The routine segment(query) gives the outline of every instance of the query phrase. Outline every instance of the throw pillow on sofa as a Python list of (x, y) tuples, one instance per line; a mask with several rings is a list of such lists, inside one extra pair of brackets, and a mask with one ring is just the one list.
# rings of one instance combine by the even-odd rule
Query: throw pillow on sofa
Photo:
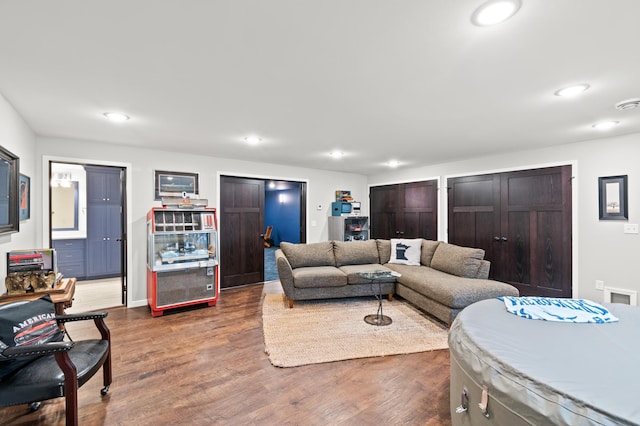
[(431, 266), (432, 259), (435, 252), (441, 241), (426, 240), (426, 239), (422, 241), (421, 257), (420, 261), (422, 265), (427, 266)]
[(370, 264), (375, 264), (379, 263), (378, 250), (375, 240), (370, 240), (366, 241), (358, 241), (348, 242), (334, 241), (334, 254), (336, 262), (336, 266)]
[(423, 239), (391, 239), (391, 253), (389, 263), (393, 264), (416, 265), (420, 265), (422, 243)]
[(472, 278), (476, 278), (485, 253), (482, 249), (462, 247), (442, 242), (437, 246), (431, 262), (431, 268), (444, 272), (461, 277)]
[(320, 266), (336, 266), (333, 248), (333, 241), (305, 244), (296, 244), (285, 242), (281, 242), (280, 247), (290, 264), (292, 268)]

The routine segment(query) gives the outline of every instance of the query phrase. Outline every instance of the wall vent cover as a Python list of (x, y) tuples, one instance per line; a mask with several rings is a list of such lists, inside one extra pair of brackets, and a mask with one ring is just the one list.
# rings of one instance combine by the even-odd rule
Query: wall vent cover
[(637, 292), (633, 290), (624, 289), (608, 287), (604, 287), (604, 303), (621, 303), (630, 305), (637, 306)]
[(627, 110), (634, 109), (640, 107), (640, 98), (633, 98), (635, 99), (631, 99), (625, 100), (620, 102), (615, 105), (615, 108), (619, 110)]

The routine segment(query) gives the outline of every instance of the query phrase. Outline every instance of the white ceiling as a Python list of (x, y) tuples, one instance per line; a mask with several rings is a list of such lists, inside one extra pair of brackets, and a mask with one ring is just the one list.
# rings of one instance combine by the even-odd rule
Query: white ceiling
[[(470, 15), (484, 0), (226, 0), (62, 0), (0, 1), (0, 91), (38, 135), (89, 140), (222, 157), (370, 174), (386, 171), (383, 163), (394, 158), (409, 168), (500, 152), (556, 145), (616, 135), (640, 132), (640, 109), (619, 112), (613, 105), (624, 99), (640, 97), (640, 0), (525, 0), (518, 14), (499, 26), (484, 28), (471, 25)], [(581, 98), (565, 99), (553, 95), (555, 90), (574, 83), (588, 83), (592, 86)], [(590, 128), (593, 123), (604, 119), (620, 120), (620, 126), (605, 134)], [(125, 112), (133, 118), (116, 126), (100, 115), (107, 111)], [(247, 147), (242, 138), (258, 134), (263, 140), (259, 147)], [(340, 161), (328, 157), (329, 151), (338, 149), (346, 154)]]

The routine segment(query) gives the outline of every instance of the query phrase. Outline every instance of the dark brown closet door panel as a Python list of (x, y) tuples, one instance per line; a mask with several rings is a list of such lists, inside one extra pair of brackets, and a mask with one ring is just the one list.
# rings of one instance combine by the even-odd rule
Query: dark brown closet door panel
[[(448, 188), (448, 216), (449, 222), (448, 241), (453, 244), (470, 247), (485, 249), (485, 258), (492, 261), (500, 258), (499, 254), (502, 248), (500, 244), (500, 181), (499, 176), (491, 175), (481, 175), (449, 179), (447, 184)], [(493, 277), (494, 268), (489, 271)], [(497, 236), (498, 241), (494, 241)]]
[(532, 281), (537, 283), (537, 286), (541, 294), (552, 297), (558, 297), (565, 294), (567, 287), (567, 282), (570, 282), (572, 276), (568, 273), (571, 269), (570, 258), (562, 255), (570, 251), (570, 239), (566, 238), (563, 231), (563, 212), (539, 212), (537, 215), (537, 225), (535, 247), (535, 251), (543, 256), (535, 262), (537, 268), (532, 271), (533, 277)]
[(522, 295), (533, 295), (555, 297), (571, 297), (571, 166), (565, 166), (506, 173), (502, 176), (501, 204), (503, 217), (509, 218), (502, 225), (502, 235), (507, 236), (506, 255), (507, 266), (501, 262), (500, 278), (518, 288)]
[(405, 212), (403, 216), (403, 233), (402, 238), (423, 238), (431, 240), (437, 240), (437, 232), (436, 225), (437, 221), (434, 212)]
[(404, 238), (423, 238), (433, 240), (437, 240), (437, 183), (434, 179), (429, 181), (416, 182), (399, 185), (402, 195), (402, 222), (398, 224)]
[(387, 239), (392, 238), (416, 238), (437, 239), (437, 180), (426, 181), (370, 187), (370, 230), (371, 238)]
[(397, 228), (396, 223), (396, 213), (398, 209), (398, 204), (399, 194), (397, 185), (386, 185), (388, 186), (370, 187), (370, 234), (371, 238), (388, 239), (395, 238), (395, 233)]
[(532, 293), (526, 290), (531, 284), (531, 263), (532, 259), (531, 240), (532, 233), (530, 212), (526, 211), (520, 212), (513, 212), (508, 215), (508, 229), (503, 235), (508, 235), (507, 239), (499, 242), (502, 249), (499, 255), (492, 264), (494, 271), (494, 278), (501, 281), (519, 285), (521, 295), (529, 295)]
[(260, 236), (264, 229), (263, 221), (264, 199), (264, 182), (260, 180), (222, 176), (221, 181), (220, 212), (220, 236), (221, 254), (220, 258), (221, 270), (221, 288), (254, 283), (263, 281), (264, 267), (263, 240)]
[(448, 179), (449, 243), (485, 249), (485, 258), (491, 262), (490, 277), (516, 286), (523, 295), (532, 295), (562, 297), (571, 297), (571, 165), (546, 168)]
[(449, 225), (450, 232), (449, 237), (450, 242), (461, 246), (481, 248), (485, 250), (485, 258), (496, 257), (490, 255), (493, 246), (494, 224), (495, 219), (492, 211), (482, 212), (484, 211), (458, 211), (453, 217), (454, 222)]

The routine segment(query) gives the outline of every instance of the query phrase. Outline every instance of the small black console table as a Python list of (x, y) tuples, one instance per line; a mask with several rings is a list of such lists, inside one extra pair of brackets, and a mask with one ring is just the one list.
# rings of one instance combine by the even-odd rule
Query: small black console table
[(378, 300), (378, 309), (376, 314), (369, 314), (364, 317), (364, 321), (369, 324), (379, 326), (384, 326), (392, 324), (392, 320), (389, 316), (383, 315), (382, 306), (382, 282), (385, 280), (395, 279), (401, 275), (399, 273), (392, 271), (377, 271), (373, 272), (359, 272), (358, 276), (364, 279), (370, 280), (373, 283), (377, 282), (379, 289), (378, 293), (376, 297)]

